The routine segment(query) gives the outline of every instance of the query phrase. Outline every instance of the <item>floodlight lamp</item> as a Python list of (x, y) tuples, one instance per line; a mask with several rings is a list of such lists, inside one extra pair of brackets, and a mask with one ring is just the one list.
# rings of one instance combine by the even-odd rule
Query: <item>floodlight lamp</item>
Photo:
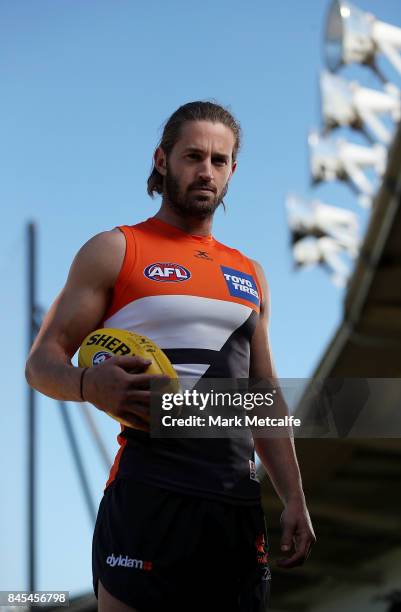
[(344, 126), (359, 127), (358, 115), (353, 104), (353, 96), (348, 82), (341, 78), (326, 71), (322, 71), (320, 78), (320, 86), (323, 118), (326, 128), (331, 129), (340, 126)]
[(383, 91), (362, 87), (358, 82), (350, 82), (336, 75), (323, 71), (320, 78), (320, 85), (323, 117), (326, 128), (330, 129), (340, 126), (347, 126), (364, 131), (370, 140), (374, 137), (385, 145), (389, 145), (393, 137), (393, 131), (388, 128), (379, 116), (385, 114), (389, 115), (395, 123), (399, 121), (401, 116), (401, 100), (400, 91), (390, 84)]
[(343, 0), (334, 0), (331, 5), (328, 14), (326, 26), (325, 47), (326, 63), (330, 71), (334, 72), (338, 70), (342, 64), (354, 62), (369, 64), (373, 62), (375, 51), (375, 44), (372, 38), (372, 26), (375, 18), (370, 14), (364, 12)]
[(302, 237), (309, 235), (317, 235), (314, 226), (314, 222), (310, 204), (298, 196), (290, 193), (286, 198), (285, 205), (286, 206), (287, 218), (288, 223), (291, 233), (292, 243), (297, 242)]
[(310, 153), (310, 169), (313, 183), (318, 183), (324, 181), (332, 181), (343, 175), (343, 164), (339, 158), (336, 143), (328, 138), (325, 138), (315, 131), (309, 133), (308, 141)]
[(329, 138), (321, 136), (314, 132), (313, 139), (309, 138), (310, 158), (310, 168), (313, 182), (318, 183), (324, 181), (342, 180), (348, 182), (362, 197), (359, 201), (364, 207), (368, 207), (375, 192), (375, 185), (368, 179), (363, 170), (370, 167), (381, 177), (385, 170), (387, 151), (383, 145), (377, 144), (369, 147), (355, 144), (342, 139), (333, 140)]
[(331, 72), (336, 72), (342, 64), (357, 63), (370, 65), (375, 71), (375, 57), (377, 53), (383, 53), (398, 72), (401, 74), (401, 58), (399, 54), (401, 47), (401, 28), (393, 26), (379, 20), (373, 15), (357, 8), (344, 0), (333, 0), (329, 10), (326, 24), (325, 47), (326, 65)]
[(334, 284), (339, 287), (345, 287), (350, 274), (349, 268), (341, 259), (340, 255), (342, 250), (341, 246), (333, 239), (328, 237), (318, 238), (305, 237), (297, 242), (293, 247), (293, 255), (296, 267), (310, 268), (317, 265), (321, 265), (331, 272), (331, 279)]
[(296, 242), (306, 236), (319, 238), (326, 237), (332, 237), (340, 247), (352, 258), (356, 257), (360, 246), (359, 228), (358, 219), (356, 214), (346, 209), (322, 203), (319, 200), (307, 201), (293, 194), (287, 196), (286, 203), (287, 217), (292, 236), (292, 243)]
[(307, 267), (312, 266), (318, 264), (320, 260), (320, 255), (317, 240), (309, 237), (306, 237), (301, 240), (297, 241), (294, 245), (293, 250), (293, 255), (296, 266), (303, 267)]

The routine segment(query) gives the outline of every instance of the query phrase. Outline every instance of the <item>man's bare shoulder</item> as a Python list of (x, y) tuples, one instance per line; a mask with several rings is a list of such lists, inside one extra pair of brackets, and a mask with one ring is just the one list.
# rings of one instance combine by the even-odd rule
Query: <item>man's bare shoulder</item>
[(125, 237), (122, 231), (117, 228), (113, 228), (112, 230), (108, 230), (100, 232), (91, 237), (81, 248), (81, 250), (85, 248), (90, 250), (102, 247), (106, 248), (121, 249), (125, 250)]
[(264, 275), (263, 269), (261, 265), (258, 261), (251, 258), (250, 258), (259, 276), (260, 274), (263, 275)]
[(96, 255), (97, 258), (109, 259), (111, 257), (118, 257), (125, 254), (125, 236), (119, 229), (115, 228), (114, 229), (101, 232), (93, 236), (86, 242), (83, 245), (79, 250), (77, 255)]
[(267, 282), (263, 267), (262, 266), (257, 260), (251, 259), (250, 259), (252, 262), (255, 268), (256, 274), (257, 272), (258, 279), (262, 286), (267, 287)]
[(262, 290), (261, 309), (261, 313), (264, 317), (268, 314), (270, 306), (270, 292), (266, 277), (262, 266), (257, 260), (251, 259), (255, 269), (257, 276), (258, 280)]
[(122, 266), (125, 254), (126, 244), (124, 235), (119, 229), (115, 228), (114, 229), (101, 232), (91, 237), (88, 241), (84, 243), (75, 256), (70, 269), (69, 280), (86, 282), (91, 281), (90, 284), (96, 284), (100, 283), (108, 287), (113, 285)]

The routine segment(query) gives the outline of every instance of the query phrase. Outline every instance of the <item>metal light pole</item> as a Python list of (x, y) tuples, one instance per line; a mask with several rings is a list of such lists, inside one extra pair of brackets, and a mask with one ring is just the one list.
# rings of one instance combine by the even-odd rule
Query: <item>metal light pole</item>
[[(28, 452), (27, 456), (28, 496), (28, 563), (29, 591), (34, 592), (36, 585), (36, 533), (35, 531), (36, 519), (35, 511), (36, 507), (35, 489), (36, 491), (36, 467), (35, 446), (36, 432), (35, 403), (36, 395), (34, 389), (28, 386), (28, 403), (27, 444)], [(27, 227), (28, 238), (27, 259), (28, 283), (28, 336), (29, 342), (28, 351), (30, 350), (36, 334), (37, 329), (36, 314), (36, 228), (34, 223), (30, 222)]]

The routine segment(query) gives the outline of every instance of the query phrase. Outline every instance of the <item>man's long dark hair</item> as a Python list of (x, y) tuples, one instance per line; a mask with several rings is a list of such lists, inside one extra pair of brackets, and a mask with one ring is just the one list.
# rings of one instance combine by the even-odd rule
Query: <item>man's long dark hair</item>
[[(241, 143), (241, 128), (239, 123), (227, 109), (220, 105), (210, 101), (194, 101), (186, 104), (178, 108), (170, 117), (165, 124), (159, 145), (168, 157), (177, 141), (179, 140), (182, 126), (185, 122), (194, 121), (209, 121), (213, 123), (221, 123), (231, 129), (234, 135), (235, 139), (232, 155), (232, 161), (235, 162)], [(163, 177), (155, 167), (153, 162), (151, 173), (147, 181), (147, 192), (153, 198), (155, 193), (159, 194), (163, 194)]]

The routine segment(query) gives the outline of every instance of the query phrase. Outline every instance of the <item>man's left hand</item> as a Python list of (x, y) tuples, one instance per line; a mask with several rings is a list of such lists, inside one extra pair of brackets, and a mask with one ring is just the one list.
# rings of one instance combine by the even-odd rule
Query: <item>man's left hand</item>
[(278, 559), (277, 566), (287, 569), (298, 566), (303, 564), (309, 556), (312, 547), (316, 540), (310, 517), (305, 503), (302, 499), (288, 502), (281, 515), (280, 521), (283, 531), (280, 545), (282, 552), (286, 552), (291, 556)]

